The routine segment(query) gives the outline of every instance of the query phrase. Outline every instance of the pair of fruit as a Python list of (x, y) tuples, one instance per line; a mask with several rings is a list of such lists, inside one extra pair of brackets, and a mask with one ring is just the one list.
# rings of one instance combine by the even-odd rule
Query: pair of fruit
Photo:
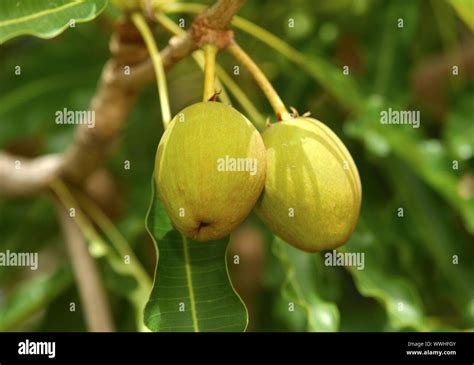
[(176, 228), (184, 235), (200, 241), (219, 239), (227, 235), (243, 221), (254, 207), (258, 215), (271, 231), (289, 243), (305, 251), (312, 252), (335, 248), (345, 243), (354, 229), (358, 218), (361, 200), (361, 186), (356, 166), (344, 145), (332, 131), (319, 121), (309, 118), (298, 118), (273, 124), (261, 136), (248, 119), (231, 107), (217, 102), (203, 102), (187, 107), (175, 117), (164, 134), (159, 144), (155, 168), (155, 178), (163, 203)]

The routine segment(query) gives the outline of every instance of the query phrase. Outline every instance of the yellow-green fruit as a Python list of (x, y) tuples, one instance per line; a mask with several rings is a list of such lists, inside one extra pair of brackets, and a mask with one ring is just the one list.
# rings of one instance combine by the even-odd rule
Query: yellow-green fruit
[(254, 206), (263, 189), (266, 169), (266, 152), (261, 136), (247, 118), (231, 107), (218, 102), (202, 102), (187, 107), (175, 116), (160, 141), (155, 164), (155, 180), (167, 212), (175, 226), (181, 233), (196, 240), (205, 241), (218, 239), (227, 235), (246, 218)]
[(348, 240), (356, 225), (358, 219), (361, 201), (361, 185), (357, 168), (349, 152), (339, 138), (324, 124), (312, 118), (298, 118), (274, 124), (262, 134), (267, 151), (267, 173), (264, 191), (256, 207), (257, 214), (274, 233), (289, 243), (302, 250), (312, 252), (335, 248), (342, 245)]

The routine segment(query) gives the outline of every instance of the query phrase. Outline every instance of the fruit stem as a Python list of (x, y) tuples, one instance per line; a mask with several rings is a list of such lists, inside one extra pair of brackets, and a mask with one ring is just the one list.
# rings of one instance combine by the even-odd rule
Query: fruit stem
[(157, 82), (157, 87), (160, 100), (162, 120), (165, 130), (171, 120), (171, 116), (166, 78), (163, 65), (156, 42), (155, 41), (152, 33), (147, 23), (142, 14), (138, 13), (133, 13), (131, 16), (132, 21), (139, 31), (144, 41), (149, 53), (155, 73)]
[[(265, 121), (258, 109), (256, 107), (230, 75), (226, 73), (224, 69), (216, 62), (216, 88), (223, 91), (219, 96), (222, 102), (232, 104), (224, 92), (226, 87), (239, 103), (256, 126), (258, 130), (262, 131), (266, 129)], [(161, 12), (155, 12), (155, 20), (167, 31), (175, 35), (179, 35), (185, 32), (175, 23), (175, 22)], [(201, 68), (204, 64), (204, 56), (202, 50), (197, 50), (192, 55)]]
[(168, 13), (175, 13), (179, 12), (190, 13), (198, 13), (202, 11), (206, 8), (206, 5), (202, 4), (194, 3), (174, 2), (165, 3), (161, 10)]
[[(338, 93), (338, 86), (332, 80), (334, 79), (327, 74), (328, 66), (324, 60), (320, 58), (314, 58), (310, 59), (274, 34), (249, 20), (248, 20), (237, 15), (233, 17), (231, 24), (256, 39), (262, 42), (279, 53), (298, 66), (312, 78), (318, 82), (327, 90), (347, 109), (354, 112), (359, 112), (363, 101), (355, 85), (350, 80), (348, 84), (349, 88), (344, 94)], [(205, 4), (191, 3), (171, 2), (165, 4), (162, 8), (165, 13), (199, 13), (205, 8)]]
[(244, 50), (234, 41), (225, 49), (231, 54), (244, 66), (253, 77), (267, 98), (279, 120), (290, 120), (291, 117), (280, 97), (277, 93), (268, 79), (258, 66)]
[(216, 56), (218, 51), (217, 47), (211, 44), (206, 44), (202, 47), (203, 49), (205, 58), (204, 69), (204, 80), (203, 101), (208, 101), (215, 93), (215, 71), (216, 63), (215, 65)]
[(216, 71), (217, 75), (222, 82), (228, 89), (245, 111), (247, 115), (254, 124), (257, 129), (262, 132), (266, 129), (265, 119), (260, 112), (256, 107), (253, 102), (249, 99), (245, 93), (234, 80), (230, 75), (226, 73), (224, 69), (218, 65), (217, 66)]
[[(171, 19), (162, 13), (158, 11), (154, 13), (154, 18), (157, 22), (163, 28), (168, 32), (174, 35), (180, 35), (186, 32), (181, 28)], [(222, 103), (231, 104), (231, 101), (224, 87), (220, 81), (219, 77), (215, 77), (215, 88), (222, 91), (218, 96)], [(192, 57), (201, 69), (204, 70), (204, 65), (205, 61), (204, 58), (204, 54), (202, 50), (197, 50), (192, 53)]]

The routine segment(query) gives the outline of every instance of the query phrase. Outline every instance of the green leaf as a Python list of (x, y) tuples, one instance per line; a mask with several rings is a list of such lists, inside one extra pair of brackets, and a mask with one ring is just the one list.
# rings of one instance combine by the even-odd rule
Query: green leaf
[(471, 30), (472, 31), (474, 31), (474, 2), (471, 0), (450, 0), (449, 2), (454, 9), (458, 15), (468, 26)]
[(72, 272), (68, 266), (63, 266), (53, 273), (34, 278), (18, 287), (8, 296), (5, 304), (0, 307), (0, 331), (10, 331), (36, 311), (44, 307), (52, 301), (72, 283), (73, 279)]
[(197, 242), (185, 237), (173, 228), (153, 183), (152, 188), (152, 201), (147, 219), (147, 228), (155, 243), (158, 255), (158, 262), (155, 273), (155, 279), (153, 289), (145, 310), (145, 323), (153, 331), (173, 332), (177, 331), (186, 332), (208, 332), (221, 331), (230, 332), (245, 331), (248, 321), (247, 309), (231, 284), (228, 271), (226, 257), (229, 238), (216, 241), (204, 242)]
[(473, 114), (472, 100), (474, 94), (470, 94), (457, 99), (453, 108), (447, 116), (447, 118), (443, 132), (443, 139), (449, 147), (455, 157), (466, 161), (474, 157), (474, 123), (472, 123), (472, 112)]
[[(385, 124), (380, 123), (380, 111), (386, 111), (389, 107), (395, 110), (403, 110), (402, 106), (398, 107), (394, 104), (390, 104), (381, 97), (373, 96), (366, 101), (364, 111), (347, 125), (346, 131), (352, 136), (365, 142), (367, 148), (373, 153), (382, 157), (392, 153), (406, 163), (414, 173), (435, 190), (454, 208), (461, 213), (468, 231), (474, 233), (474, 197), (464, 197), (460, 195), (458, 189), (460, 177), (452, 167), (453, 158), (442, 141), (435, 139), (426, 139), (420, 128), (413, 128), (409, 125)], [(383, 154), (378, 153), (383, 150)]]
[(381, 243), (382, 235), (376, 234), (364, 227), (366, 219), (362, 217), (357, 230), (353, 235), (349, 243), (340, 249), (341, 252), (360, 252), (365, 254), (365, 268), (359, 271), (357, 267), (349, 267), (348, 269), (353, 277), (358, 291), (364, 296), (375, 298), (384, 306), (386, 311), (392, 328), (398, 330), (408, 327), (414, 328), (420, 330), (425, 330), (424, 315), (422, 304), (417, 290), (405, 273), (399, 271), (395, 274), (389, 269), (390, 263), (393, 259)]
[[(0, 239), (0, 251), (9, 250), (13, 252), (38, 252), (44, 247), (56, 241), (58, 229), (54, 214), (51, 208), (51, 201), (47, 196), (42, 195), (30, 199), (14, 199), (4, 200), (0, 199), (0, 230), (2, 239)], [(17, 266), (0, 266), (0, 286), (14, 285), (19, 280), (18, 276), (24, 268)], [(35, 233), (35, 239), (31, 239), (31, 232)], [(28, 226), (28, 230), (23, 228)], [(18, 222), (22, 223), (20, 226)]]
[(71, 19), (75, 21), (75, 23), (86, 22), (94, 19), (103, 11), (107, 4), (107, 0), (53, 0), (47, 1), (25, 0), (20, 1), (16, 0), (3, 0), (0, 3), (0, 44), (12, 38), (22, 35), (33, 35), (38, 37), (47, 39), (56, 36), (69, 27)]
[(285, 272), (285, 280), (281, 287), (281, 293), (286, 302), (282, 303), (284, 311), (289, 314), (284, 317), (288, 317), (290, 324), (297, 323), (296, 316), (302, 316), (306, 326), (306, 330), (310, 332), (321, 331), (337, 331), (339, 326), (339, 312), (335, 303), (324, 300), (319, 293), (319, 289), (315, 278), (317, 273), (314, 267), (316, 263), (313, 255), (297, 250), (276, 236), (272, 244), (273, 253), (278, 257)]
[[(398, 193), (400, 201), (405, 209), (405, 214), (403, 226), (415, 237), (409, 247), (421, 246), (425, 250), (416, 254), (426, 261), (430, 260), (429, 267), (435, 267), (436, 275), (426, 273), (421, 275), (426, 280), (426, 284), (418, 283), (418, 289), (423, 292), (423, 299), (431, 305), (439, 301), (425, 299), (427, 291), (434, 292), (435, 297), (444, 298), (443, 305), (450, 304), (450, 310), (444, 310), (444, 314), (454, 318), (455, 314), (453, 309), (457, 308), (459, 313), (470, 323), (474, 323), (474, 315), (471, 309), (474, 295), (474, 288), (470, 284), (474, 278), (474, 271), (471, 263), (474, 258), (474, 252), (468, 249), (467, 244), (471, 238), (456, 227), (455, 218), (450, 210), (423, 184), (413, 174), (406, 170), (401, 162), (395, 159), (387, 170), (394, 189)], [(453, 264), (453, 255), (462, 257), (457, 264)], [(417, 279), (413, 276), (412, 281)]]

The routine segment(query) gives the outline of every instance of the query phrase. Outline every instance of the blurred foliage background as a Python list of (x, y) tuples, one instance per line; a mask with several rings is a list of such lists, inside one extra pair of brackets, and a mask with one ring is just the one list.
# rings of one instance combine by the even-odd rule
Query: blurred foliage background
[[(231, 274), (251, 313), (251, 330), (260, 331), (453, 331), (474, 329), (474, 176), (473, 164), (474, 136), (474, 40), (471, 28), (464, 21), (473, 15), (456, 1), (431, 0), (391, 1), (371, 0), (293, 1), (248, 0), (239, 14), (275, 34), (305, 55), (305, 68), (295, 64), (247, 34), (236, 30), (236, 38), (265, 72), (286, 103), (327, 123), (347, 145), (359, 169), (363, 188), (363, 205), (357, 230), (341, 251), (365, 252), (365, 270), (325, 266), (323, 254), (305, 254), (275, 240), (253, 214), (233, 238), (232, 248), (243, 254), (242, 265)], [(108, 53), (108, 42), (117, 12), (110, 7), (95, 21), (67, 31), (53, 40), (18, 38), (0, 47), (0, 148), (28, 156), (64, 151), (72, 139), (74, 126), (56, 126), (53, 117), (57, 109), (86, 110)], [(47, 196), (21, 199), (0, 198), (0, 251), (39, 251), (41, 265), (39, 271), (0, 266), (0, 330), (69, 331), (86, 330), (80, 304), (75, 312), (69, 312), (69, 303), (80, 301), (53, 206)], [(115, 203), (107, 211), (152, 276), (155, 264), (153, 245), (143, 225), (150, 200), (150, 182), (156, 147), (162, 132), (156, 88), (150, 85), (141, 95), (126, 126), (118, 149), (107, 165), (108, 173), (96, 179), (97, 191), (113, 191)], [(133, 307), (128, 297), (136, 282), (113, 271), (106, 257), (98, 257), (118, 331), (137, 331)], [(202, 73), (190, 57), (167, 73), (173, 113), (201, 98)], [(408, 125), (380, 125), (380, 111), (390, 108), (397, 110), (421, 110), (421, 127), (417, 130)], [(248, 74), (244, 71), (233, 77), (265, 117), (272, 110)], [(220, 54), (217, 61), (231, 74), (235, 63), (229, 55)], [(161, 48), (166, 44), (170, 34), (156, 26), (156, 36)], [(193, 15), (171, 14), (175, 21), (182, 17), (189, 24)], [(22, 65), (22, 78), (14, 74), (15, 65)], [(288, 301), (295, 302), (295, 312), (288, 312)], [(124, 160), (130, 160), (131, 170), (123, 169)], [(459, 75), (452, 75), (453, 65), (459, 65)], [(349, 76), (342, 76), (343, 66), (349, 66)], [(396, 26), (399, 18), (405, 23), (403, 29)], [(288, 27), (289, 18), (294, 19), (295, 28)], [(398, 209), (403, 207), (404, 217), (397, 216)], [(453, 169), (453, 160), (459, 163), (458, 169)]]

